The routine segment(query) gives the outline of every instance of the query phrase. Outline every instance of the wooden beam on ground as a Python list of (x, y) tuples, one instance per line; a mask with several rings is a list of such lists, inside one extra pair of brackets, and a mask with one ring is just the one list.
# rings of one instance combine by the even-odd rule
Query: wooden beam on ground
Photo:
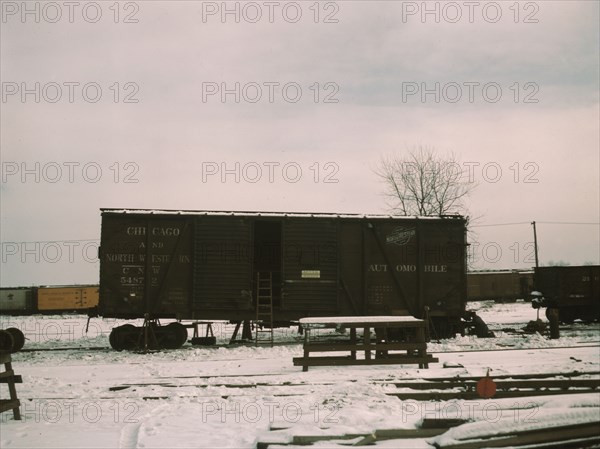
[[(399, 399), (404, 400), (428, 401), (437, 400), (468, 399), (481, 399), (477, 392), (471, 391), (463, 391), (459, 392), (419, 392), (397, 393), (385, 393), (389, 396), (395, 396)], [(580, 394), (593, 392), (593, 390), (539, 390), (535, 391), (531, 390), (514, 390), (506, 391), (502, 390), (496, 392), (493, 399), (511, 398), (537, 396), (568, 394)]]
[[(539, 445), (548, 443), (557, 444), (557, 448), (562, 442), (566, 442), (578, 439), (590, 441), (594, 444), (600, 443), (600, 435), (598, 431), (600, 427), (600, 421), (591, 423), (583, 423), (572, 425), (549, 428), (540, 428), (516, 433), (514, 431), (508, 434), (488, 436), (484, 436), (476, 439), (462, 440), (454, 444), (437, 446), (444, 449), (477, 449), (481, 447), (503, 447), (533, 445)], [(587, 445), (579, 447), (589, 447)]]

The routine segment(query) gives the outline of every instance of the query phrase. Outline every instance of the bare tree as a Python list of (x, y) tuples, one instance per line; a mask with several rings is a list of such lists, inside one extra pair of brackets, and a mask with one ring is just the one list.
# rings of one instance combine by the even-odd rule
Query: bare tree
[(476, 185), (466, 175), (466, 171), (453, 154), (445, 156), (439, 156), (434, 149), (420, 146), (401, 156), (382, 156), (375, 172), (384, 182), (386, 189), (384, 194), (387, 198), (388, 205), (393, 212), (400, 215), (415, 215), (420, 216), (443, 215), (453, 213), (461, 213), (466, 215), (467, 209), (464, 201)]

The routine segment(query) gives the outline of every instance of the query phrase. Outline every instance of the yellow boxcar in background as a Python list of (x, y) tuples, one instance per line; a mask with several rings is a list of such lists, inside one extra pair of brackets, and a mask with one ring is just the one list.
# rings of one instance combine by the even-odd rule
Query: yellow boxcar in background
[(99, 290), (98, 285), (88, 286), (51, 286), (38, 288), (38, 309), (40, 312), (61, 311), (75, 311), (89, 309), (98, 306), (99, 294)]

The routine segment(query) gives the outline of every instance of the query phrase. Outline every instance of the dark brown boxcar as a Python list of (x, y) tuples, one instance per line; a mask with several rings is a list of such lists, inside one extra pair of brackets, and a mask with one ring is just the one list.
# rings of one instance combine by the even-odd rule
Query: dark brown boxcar
[(535, 289), (542, 293), (545, 300), (543, 304), (550, 308), (558, 308), (560, 321), (569, 323), (577, 319), (588, 321), (600, 320), (600, 266), (556, 266), (535, 268)]
[(529, 299), (533, 286), (533, 271), (507, 270), (502, 271), (473, 271), (467, 273), (467, 281), (468, 301), (488, 300), (501, 301), (515, 301), (518, 299)]
[(448, 336), (460, 331), (466, 296), (465, 221), (462, 217), (418, 218), (330, 214), (317, 214), (123, 210), (103, 209), (100, 256), (100, 293), (99, 312), (103, 317), (132, 318), (142, 317), (238, 321), (256, 319), (257, 273), (269, 273), (272, 279), (273, 322), (283, 323), (310, 316), (363, 315), (412, 315), (423, 319), (427, 306), (434, 328), (434, 335)]

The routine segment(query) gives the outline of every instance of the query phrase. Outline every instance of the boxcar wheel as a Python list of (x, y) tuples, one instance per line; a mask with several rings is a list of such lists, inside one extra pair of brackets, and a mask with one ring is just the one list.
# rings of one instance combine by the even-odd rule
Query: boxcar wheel
[(110, 346), (114, 349), (118, 351), (121, 351), (125, 349), (122, 339), (120, 331), (120, 327), (115, 327), (117, 328), (113, 328), (109, 336), (109, 340)]
[(15, 352), (20, 351), (23, 347), (25, 343), (25, 337), (23, 333), (20, 329), (16, 328), (9, 328), (5, 331), (9, 333), (10, 333), (13, 339), (13, 346), (12, 351)]
[(184, 325), (179, 322), (174, 322), (169, 324), (165, 327), (172, 329), (171, 333), (172, 332), (175, 332), (177, 336), (178, 346), (176, 347), (180, 347), (184, 345), (187, 341), (188, 337), (188, 333), (187, 329)]
[(168, 324), (160, 329), (160, 334), (162, 338), (159, 341), (159, 345), (167, 349), (176, 349), (180, 347), (185, 342), (182, 339), (183, 333), (181, 332), (182, 324), (177, 322)]
[(126, 324), (119, 327), (120, 329), (120, 334), (123, 346), (127, 350), (131, 350), (135, 349), (138, 345), (138, 338), (141, 331), (141, 328), (135, 326), (131, 324)]
[(112, 330), (109, 337), (109, 342), (112, 348), (118, 351), (126, 350), (130, 350), (135, 348), (137, 344), (137, 333), (138, 328), (130, 324), (125, 324), (117, 327)]

